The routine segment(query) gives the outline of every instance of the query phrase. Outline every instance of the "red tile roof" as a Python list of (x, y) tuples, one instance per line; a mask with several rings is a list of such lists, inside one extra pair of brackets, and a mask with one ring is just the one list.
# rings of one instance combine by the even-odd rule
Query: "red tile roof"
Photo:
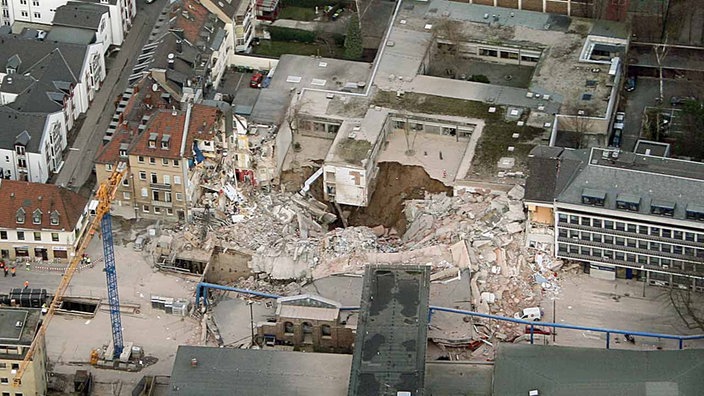
[[(152, 115), (145, 130), (139, 135), (127, 154), (131, 155), (146, 156), (160, 158), (179, 159), (185, 119), (185, 112), (179, 111), (174, 112), (163, 110)], [(162, 139), (168, 135), (168, 148), (162, 149)], [(155, 147), (149, 148), (150, 137), (154, 137), (156, 141)]]
[[(70, 231), (74, 229), (86, 206), (87, 199), (67, 189), (55, 185), (11, 180), (0, 180), (0, 228), (13, 229), (18, 228), (40, 230), (45, 229)], [(24, 224), (17, 224), (17, 213), (20, 208), (24, 208), (25, 216)], [(41, 211), (41, 224), (33, 224), (33, 214), (37, 208)], [(51, 225), (51, 214), (55, 211), (59, 213), (59, 220), (57, 225)]]
[(217, 108), (203, 105), (193, 105), (191, 112), (191, 116), (186, 146), (185, 156), (190, 158), (193, 141), (196, 140), (213, 140), (215, 136), (215, 132), (221, 132), (214, 130), (220, 125), (216, 125), (222, 113)]
[[(208, 19), (209, 11), (201, 4), (193, 0), (184, 0), (183, 3), (182, 12), (178, 14), (175, 25), (177, 29), (183, 29), (185, 39), (194, 44), (201, 40), (200, 33)], [(186, 12), (189, 16), (189, 18), (184, 17), (183, 12)]]
[(103, 146), (98, 152), (94, 162), (98, 164), (115, 164), (120, 160), (119, 153), (119, 149), (122, 143), (126, 143), (130, 144), (135, 133), (137, 132), (132, 132), (129, 126), (120, 125), (114, 134), (112, 140)]

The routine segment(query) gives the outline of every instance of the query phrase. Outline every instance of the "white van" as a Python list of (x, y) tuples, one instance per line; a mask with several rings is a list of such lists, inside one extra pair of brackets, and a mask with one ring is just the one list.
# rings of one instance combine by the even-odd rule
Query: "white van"
[(514, 314), (514, 319), (520, 319), (530, 321), (539, 321), (542, 317), (542, 313), (539, 307), (529, 307), (531, 308), (526, 308), (521, 311)]

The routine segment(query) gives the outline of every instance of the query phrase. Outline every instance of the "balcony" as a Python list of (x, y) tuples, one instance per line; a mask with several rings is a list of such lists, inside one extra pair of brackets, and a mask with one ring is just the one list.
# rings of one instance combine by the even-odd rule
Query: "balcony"
[(170, 191), (172, 186), (170, 185), (172, 184), (154, 183), (150, 183), (150, 188), (155, 189), (162, 190), (166, 190)]
[(168, 208), (172, 208), (173, 206), (173, 202), (169, 202), (157, 201), (152, 200), (151, 203), (152, 206), (157, 207)]

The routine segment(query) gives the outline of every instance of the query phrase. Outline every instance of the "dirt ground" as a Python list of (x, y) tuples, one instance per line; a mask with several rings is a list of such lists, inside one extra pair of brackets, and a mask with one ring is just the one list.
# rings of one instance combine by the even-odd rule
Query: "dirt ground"
[(406, 166), (393, 162), (384, 162), (379, 164), (379, 172), (376, 183), (376, 189), (367, 207), (353, 209), (348, 221), (350, 225), (361, 226), (376, 226), (381, 224), (388, 228), (393, 227), (401, 234), (406, 230), (406, 221), (402, 212), (404, 200), (423, 198), (426, 191), (434, 193), (443, 192), (451, 193), (453, 189), (431, 178), (421, 166)]
[[(351, 211), (348, 221), (349, 226), (376, 226), (381, 224), (388, 228), (395, 227), (401, 235), (406, 230), (406, 222), (402, 212), (404, 201), (408, 199), (418, 199), (423, 198), (426, 191), (434, 193), (443, 192), (451, 193), (453, 189), (431, 178), (421, 166), (408, 166), (393, 162), (381, 162), (379, 166), (379, 172), (376, 182), (376, 188), (367, 207), (359, 208), (343, 205), (343, 210)], [(316, 169), (309, 167), (302, 167), (281, 173), (280, 183), (288, 191), (298, 191), (303, 183)], [(311, 185), (311, 194), (320, 201), (324, 203), (321, 177)], [(329, 205), (329, 210), (333, 213), (337, 213), (336, 209)]]

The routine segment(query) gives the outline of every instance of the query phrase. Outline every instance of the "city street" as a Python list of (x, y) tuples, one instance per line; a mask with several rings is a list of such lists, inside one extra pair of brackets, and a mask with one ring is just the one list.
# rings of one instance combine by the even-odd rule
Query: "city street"
[(101, 144), (103, 135), (107, 128), (114, 113), (113, 101), (127, 87), (128, 79), (135, 61), (135, 54), (139, 53), (140, 49), (148, 40), (152, 27), (155, 23), (162, 9), (168, 4), (168, 0), (158, 0), (151, 4), (146, 4), (145, 0), (138, 0), (138, 10), (132, 28), (126, 38), (119, 52), (105, 60), (108, 70), (107, 75), (100, 90), (96, 94), (94, 99), (85, 115), (85, 119), (75, 141), (70, 145), (65, 158), (65, 162), (56, 179), (55, 184), (68, 187), (77, 191), (90, 177), (93, 167), (93, 160)]

